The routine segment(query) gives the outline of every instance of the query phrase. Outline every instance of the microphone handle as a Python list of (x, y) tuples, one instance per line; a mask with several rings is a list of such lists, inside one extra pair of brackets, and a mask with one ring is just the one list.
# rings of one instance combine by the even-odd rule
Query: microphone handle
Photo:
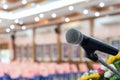
[(99, 62), (105, 66), (109, 69), (115, 74), (119, 76), (117, 77), (120, 77), (120, 72), (119, 72), (107, 64), (98, 56), (98, 62)]

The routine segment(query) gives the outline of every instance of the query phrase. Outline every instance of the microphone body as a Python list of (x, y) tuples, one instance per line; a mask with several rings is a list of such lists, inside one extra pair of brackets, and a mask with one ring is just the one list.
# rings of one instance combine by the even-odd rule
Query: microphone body
[(96, 50), (107, 53), (113, 55), (117, 55), (118, 51), (119, 53), (118, 49), (117, 49), (114, 47), (101, 41), (97, 40), (93, 38), (88, 37), (84, 35), (83, 38), (82, 42), (79, 44), (85, 48), (92, 50)]
[(91, 53), (92, 51), (92, 53), (97, 50), (103, 52), (113, 55), (118, 55), (116, 54), (120, 51), (119, 50), (112, 46), (103, 42), (93, 38), (87, 36), (83, 34), (77, 30), (72, 28), (73, 29), (68, 30), (68, 32), (66, 34), (66, 39), (68, 43), (77, 44), (81, 45), (85, 50), (87, 53)]

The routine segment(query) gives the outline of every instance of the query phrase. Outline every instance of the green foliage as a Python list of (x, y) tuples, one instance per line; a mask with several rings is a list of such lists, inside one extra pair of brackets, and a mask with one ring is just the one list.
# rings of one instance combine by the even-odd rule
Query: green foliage
[(110, 79), (111, 80), (120, 80), (120, 79), (117, 75), (113, 75)]
[(113, 62), (113, 63), (117, 70), (120, 72), (120, 59), (118, 59)]

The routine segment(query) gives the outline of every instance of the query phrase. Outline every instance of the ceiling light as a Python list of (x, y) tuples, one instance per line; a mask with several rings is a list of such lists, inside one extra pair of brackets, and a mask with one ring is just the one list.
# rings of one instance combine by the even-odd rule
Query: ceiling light
[[(48, 4), (40, 5), (40, 7), (38, 8), (34, 7), (36, 6), (29, 8), (31, 9), (19, 11), (14, 12), (13, 15), (9, 15), (8, 13), (3, 14), (5, 13), (0, 13), (0, 17), (6, 19), (13, 19), (11, 20), (22, 18), (29, 16), (30, 16), (40, 13), (49, 12), (49, 11), (61, 8), (67, 6), (78, 3), (85, 1), (87, 0), (71, 0), (73, 1), (69, 0), (59, 0), (49, 3), (48, 1), (49, 5)], [(27, 0), (27, 4), (28, 2), (29, 1), (37, 1), (35, 0)], [(19, 0), (22, 5), (21, 1), (22, 3), (22, 0)], [(8, 7), (9, 9), (9, 4)], [(9, 0), (5, 0), (7, 1)], [(15, 0), (11, 0), (13, 1)]]
[(10, 29), (8, 28), (4, 31), (9, 32), (10, 32)]
[(21, 29), (24, 30), (26, 29), (26, 26), (22, 26)]
[(52, 16), (52, 18), (56, 18), (56, 14), (54, 13), (50, 16)]
[(101, 15), (100, 14), (99, 12), (95, 12), (95, 16), (97, 17)]
[(88, 10), (86, 8), (83, 12), (85, 15), (88, 14)]
[(19, 23), (19, 19), (15, 19), (14, 21), (15, 23)]
[(35, 17), (34, 20), (37, 22), (40, 20), (39, 17)]
[(40, 14), (39, 16), (40, 18), (44, 18), (44, 14)]
[(69, 22), (71, 20), (69, 18), (65, 18), (65, 22)]
[(71, 12), (74, 8), (73, 6), (69, 6), (68, 8)]
[(14, 25), (10, 25), (10, 28), (13, 29), (16, 27)]
[(105, 3), (101, 2), (99, 4), (100, 7), (104, 7), (105, 5)]
[(8, 5), (7, 4), (3, 4), (3, 9), (8, 9)]
[(27, 2), (27, 0), (22, 0), (22, 4), (26, 4)]

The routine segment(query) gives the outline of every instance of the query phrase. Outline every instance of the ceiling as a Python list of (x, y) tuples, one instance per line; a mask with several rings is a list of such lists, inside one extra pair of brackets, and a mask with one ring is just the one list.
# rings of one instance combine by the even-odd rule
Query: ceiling
[(87, 19), (91, 17), (95, 18), (98, 17), (109, 15), (110, 16), (115, 15), (119, 15), (120, 13), (120, 0), (0, 0), (0, 32), (7, 32), (24, 29), (34, 27), (32, 26), (38, 27), (45, 24), (50, 24), (53, 22), (68, 22), (71, 20), (83, 19)]

